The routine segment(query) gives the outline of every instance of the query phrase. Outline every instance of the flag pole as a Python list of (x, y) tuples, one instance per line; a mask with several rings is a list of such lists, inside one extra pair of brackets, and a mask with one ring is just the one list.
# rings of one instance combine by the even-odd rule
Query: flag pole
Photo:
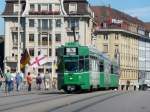
[(53, 17), (52, 21), (53, 19), (53, 24), (52, 37), (52, 78), (51, 76), (53, 82), (53, 78), (55, 74), (55, 67), (54, 66), (55, 62), (54, 64), (55, 60), (55, 21), (56, 23), (54, 16), (54, 10), (53, 12), (52, 19)]
[(21, 7), (20, 0), (18, 0), (18, 57), (17, 62), (18, 60), (17, 67), (19, 73), (20, 71), (20, 17)]

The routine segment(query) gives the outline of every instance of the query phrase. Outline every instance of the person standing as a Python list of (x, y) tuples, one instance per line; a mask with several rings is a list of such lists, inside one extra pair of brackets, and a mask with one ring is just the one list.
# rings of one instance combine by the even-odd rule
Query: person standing
[(45, 90), (48, 90), (50, 87), (50, 74), (49, 76), (48, 71), (44, 76), (44, 82)]
[(16, 75), (15, 79), (16, 81), (16, 90), (19, 91), (20, 90), (20, 86), (22, 82), (22, 78), (20, 73), (18, 72)]
[(3, 82), (2, 78), (3, 79), (1, 75), (0, 76), (0, 89), (1, 91), (1, 87)]
[(36, 78), (36, 83), (38, 87), (38, 90), (41, 90), (42, 79), (39, 73), (38, 76)]
[(32, 82), (32, 78), (30, 72), (28, 72), (27, 79), (28, 87), (28, 91), (31, 91)]
[(11, 82), (12, 77), (10, 71), (8, 69), (7, 72), (5, 75), (6, 77), (5, 78), (6, 88), (5, 86), (6, 93), (8, 91), (9, 93), (12, 89), (12, 82), (11, 84), (12, 80)]
[(24, 74), (21, 70), (20, 75), (22, 79), (21, 83), (20, 84), (20, 89), (23, 89), (24, 85), (23, 86), (24, 82)]

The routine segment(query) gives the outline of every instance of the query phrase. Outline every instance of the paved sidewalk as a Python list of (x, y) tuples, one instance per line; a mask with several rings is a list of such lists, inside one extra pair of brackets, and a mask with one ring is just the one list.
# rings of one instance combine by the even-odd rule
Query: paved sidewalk
[(15, 91), (17, 90), (13, 91), (11, 91), (11, 92), (6, 94), (4, 91), (0, 91), (0, 97), (4, 97), (15, 96), (25, 95), (34, 94), (46, 93), (55, 92), (60, 92), (56, 89), (52, 89), (52, 88), (48, 90), (39, 90), (35, 89), (29, 92), (26, 90)]
[(45, 90), (44, 84), (42, 82), (41, 89), (42, 90), (38, 90), (37, 88), (37, 84), (36, 86), (35, 82), (33, 82), (32, 87), (32, 91), (28, 91), (28, 89), (26, 88), (28, 88), (27, 84), (22, 84), (22, 87), (21, 85), (20, 91), (16, 91), (16, 86), (15, 84), (13, 88), (15, 89), (12, 91), (8, 94), (8, 92), (6, 95), (5, 88), (5, 83), (3, 83), (2, 87), (0, 89), (0, 97), (9, 96), (25, 95), (34, 94), (41, 93), (56, 92), (57, 91), (58, 93), (58, 90), (53, 88), (50, 86), (48, 90)]

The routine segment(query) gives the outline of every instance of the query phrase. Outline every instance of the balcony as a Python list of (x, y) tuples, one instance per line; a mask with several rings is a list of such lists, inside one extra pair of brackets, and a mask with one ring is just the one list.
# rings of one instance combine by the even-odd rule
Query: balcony
[(46, 11), (42, 10), (44, 11), (29, 11), (29, 15), (60, 15), (60, 11)]
[(52, 28), (46, 28), (38, 27), (38, 31), (41, 32), (51, 32), (52, 30)]
[(5, 58), (5, 62), (17, 62), (17, 56), (8, 56)]
[[(48, 46), (48, 41), (41, 41), (43, 42), (38, 41), (38, 45), (41, 46), (39, 45)], [(49, 46), (51, 46), (52, 45), (52, 41), (49, 41)]]
[[(12, 33), (13, 32), (18, 32), (18, 27), (10, 27)], [(24, 29), (20, 28), (20, 32), (23, 32), (23, 30)]]
[[(68, 32), (73, 32), (71, 28), (69, 27), (67, 27), (66, 30)], [(79, 27), (75, 27), (75, 32), (79, 32)]]
[(18, 47), (18, 43), (17, 42), (13, 42), (13, 48), (17, 48)]

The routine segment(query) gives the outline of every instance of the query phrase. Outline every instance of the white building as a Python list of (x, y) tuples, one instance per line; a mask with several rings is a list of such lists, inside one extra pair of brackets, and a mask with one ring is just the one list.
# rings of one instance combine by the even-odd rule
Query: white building
[[(72, 0), (43, 0), (45, 1), (37, 0), (21, 0), (21, 26), (20, 30), (21, 36), (21, 42), (20, 47), (21, 53), (23, 52), (25, 48), (27, 48), (32, 58), (39, 55), (41, 53), (40, 51), (47, 56), (48, 56), (48, 62), (42, 66), (40, 66), (36, 69), (33, 71), (33, 68), (29, 66), (29, 71), (33, 72), (40, 72), (45, 73), (46, 71), (51, 72), (55, 78), (56, 72), (56, 63), (57, 59), (56, 55), (57, 53), (56, 51), (57, 47), (58, 47), (66, 42), (75, 40), (74, 39), (72, 29), (71, 31), (72, 26), (75, 26), (76, 38), (83, 45), (91, 45), (91, 38), (93, 18), (93, 14), (90, 8), (89, 3), (85, 0), (74, 0), (72, 3)], [(6, 0), (6, 4), (5, 9), (3, 13), (3, 15), (5, 23), (5, 61), (4, 59), (5, 67), (5, 72), (7, 69), (11, 69), (11, 71), (15, 71), (17, 67), (17, 58), (18, 54), (17, 50), (18, 34), (17, 36), (18, 28), (18, 19), (17, 17), (19, 5), (18, 7), (18, 0)]]

